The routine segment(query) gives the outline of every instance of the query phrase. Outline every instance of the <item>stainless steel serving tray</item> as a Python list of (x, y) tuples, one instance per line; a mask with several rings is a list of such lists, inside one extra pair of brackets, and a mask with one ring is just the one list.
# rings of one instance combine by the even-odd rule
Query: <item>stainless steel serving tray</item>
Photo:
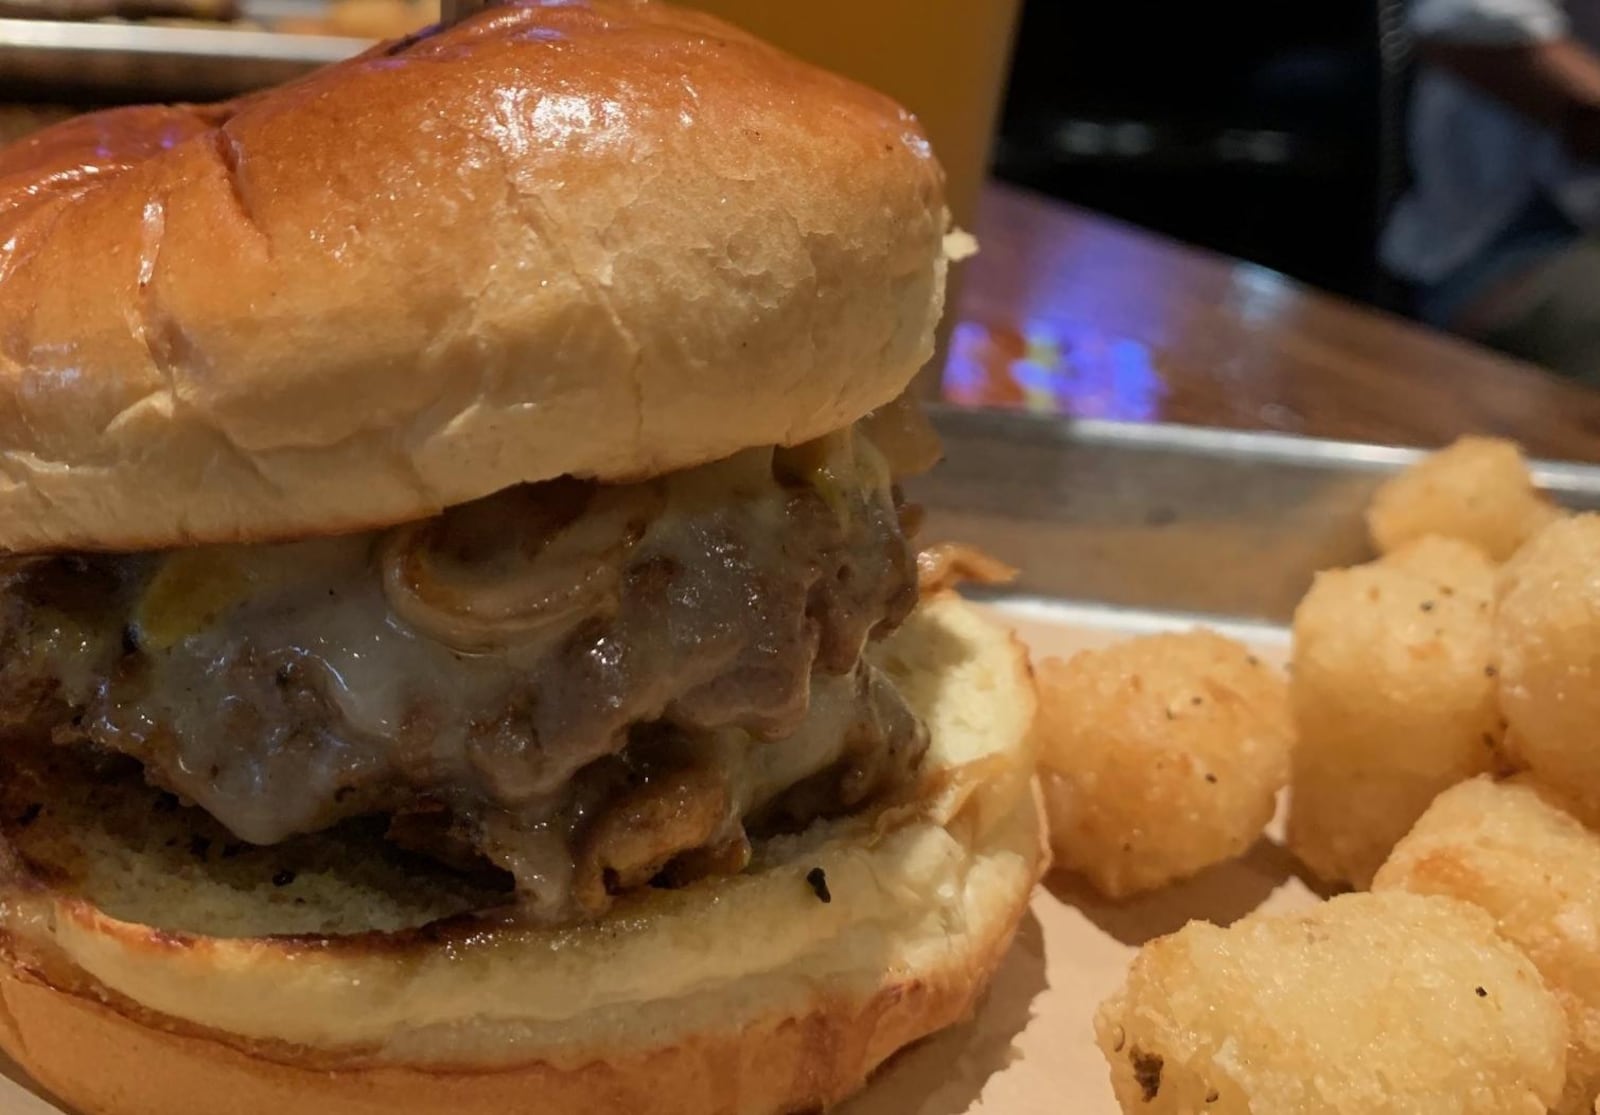
[[(1369, 559), (1362, 511), (1382, 478), (1418, 458), (1416, 450), (1199, 428), (1062, 420), (1004, 412), (937, 409), (933, 417), (946, 442), (947, 458), (936, 470), (908, 486), (908, 495), (929, 509), (924, 538), (967, 540), (1022, 568), (1022, 577), (1005, 595), (1083, 602), (1145, 612), (1196, 614), (1272, 623), (1286, 623), (1317, 570)], [(1535, 480), (1564, 506), (1600, 511), (1600, 467), (1536, 462)]]
[(262, 31), (0, 19), (0, 89), (34, 98), (57, 97), (79, 100), (108, 99), (195, 100), (219, 99), (295, 78), (317, 67), (348, 57), (370, 45), (366, 39), (274, 33)]

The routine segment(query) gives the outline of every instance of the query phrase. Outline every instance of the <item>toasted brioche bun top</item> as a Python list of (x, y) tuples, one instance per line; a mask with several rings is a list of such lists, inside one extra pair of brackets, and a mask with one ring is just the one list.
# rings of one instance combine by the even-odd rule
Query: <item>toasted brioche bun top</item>
[(0, 549), (137, 549), (335, 533), (420, 518), (513, 484), (569, 474), (623, 480), (692, 465), (754, 445), (800, 442), (845, 425), (898, 394), (928, 357), (944, 295), (942, 176), (915, 121), (888, 99), (796, 60), (712, 18), (644, 0), (519, 0), (433, 34), (396, 42), (287, 86), (218, 106), (125, 108), (65, 122), (0, 153)]

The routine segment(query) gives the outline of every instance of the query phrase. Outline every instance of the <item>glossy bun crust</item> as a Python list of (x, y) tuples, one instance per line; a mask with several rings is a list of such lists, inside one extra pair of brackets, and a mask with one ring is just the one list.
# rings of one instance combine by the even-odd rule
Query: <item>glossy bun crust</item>
[(899, 393), (928, 357), (944, 295), (942, 176), (915, 121), (883, 97), (793, 59), (712, 18), (645, 0), (521, 0), (433, 34), (389, 45), (290, 85), (220, 106), (121, 109), (69, 121), (0, 152), (0, 549), (133, 549), (331, 533), (415, 519), (516, 483), (570, 474), (621, 480), (688, 466), (752, 445), (804, 441), (844, 425)]

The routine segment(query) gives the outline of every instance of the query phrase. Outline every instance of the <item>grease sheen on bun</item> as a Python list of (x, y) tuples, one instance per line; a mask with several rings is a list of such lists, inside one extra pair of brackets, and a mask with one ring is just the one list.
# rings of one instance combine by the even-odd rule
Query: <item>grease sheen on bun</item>
[(120, 109), (63, 123), (0, 153), (0, 526), (0, 549), (136, 549), (334, 533), (420, 518), (516, 483), (570, 474), (620, 480), (682, 468), (755, 445), (800, 442), (841, 427), (900, 393), (929, 355), (943, 300), (945, 219), (940, 172), (915, 121), (887, 99), (790, 57), (710, 17), (643, 0), (518, 1), (430, 36), (389, 45), (288, 86), (219, 106)]
[[(105, 911), (118, 896), (82, 894), (70, 880), (40, 878), (4, 896), (6, 971), (0, 977), (0, 1043), (47, 1087), (91, 1114), (160, 1115), (195, 1109), (234, 1115), (505, 1112), (537, 1109), (546, 1115), (618, 1110), (766, 1115), (827, 1105), (849, 1095), (891, 1052), (967, 1014), (1007, 947), (1046, 859), (1029, 735), (1035, 698), (1021, 645), (951, 595), (932, 600), (872, 654), (929, 724), (931, 741), (924, 777), (914, 799), (769, 843), (746, 874), (648, 894), (592, 924), (562, 930), (454, 928), (327, 938), (209, 937), (120, 920)], [(236, 901), (270, 930), (271, 912), (261, 899), (208, 884), (164, 903)], [(120, 877), (125, 888), (168, 886), (131, 853), (93, 873)], [(828, 902), (807, 876), (823, 870)]]

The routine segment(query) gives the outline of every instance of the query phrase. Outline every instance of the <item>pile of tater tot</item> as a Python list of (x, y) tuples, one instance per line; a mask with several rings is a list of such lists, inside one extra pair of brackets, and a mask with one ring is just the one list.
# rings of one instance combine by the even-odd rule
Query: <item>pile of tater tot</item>
[(1296, 611), (1288, 676), (1212, 632), (1159, 636), (1041, 664), (1041, 769), (1057, 863), (1112, 899), (1149, 891), (1239, 855), (1260, 837), (1287, 785), (1289, 848), (1326, 893), (1352, 890), (1295, 915), (1254, 914), (1227, 928), (1197, 922), (1143, 948), (1122, 990), (1100, 1008), (1096, 1029), (1122, 1110), (1157, 1115), (1468, 1115), (1600, 1113), (1600, 743), (1600, 514), (1566, 515), (1541, 496), (1516, 445), (1467, 437), (1385, 482), (1367, 512), (1376, 561), (1321, 573)]

